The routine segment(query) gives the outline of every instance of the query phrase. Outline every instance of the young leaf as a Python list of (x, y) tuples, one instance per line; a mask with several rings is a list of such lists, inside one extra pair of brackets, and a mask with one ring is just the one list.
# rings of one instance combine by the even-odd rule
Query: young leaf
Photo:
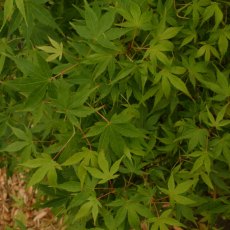
[(48, 37), (50, 42), (52, 46), (38, 46), (37, 48), (44, 51), (45, 52), (49, 54), (52, 54), (46, 58), (46, 61), (49, 62), (55, 60), (58, 56), (59, 60), (59, 62), (62, 58), (63, 50), (63, 46), (62, 41), (60, 44), (54, 40), (52, 38)]

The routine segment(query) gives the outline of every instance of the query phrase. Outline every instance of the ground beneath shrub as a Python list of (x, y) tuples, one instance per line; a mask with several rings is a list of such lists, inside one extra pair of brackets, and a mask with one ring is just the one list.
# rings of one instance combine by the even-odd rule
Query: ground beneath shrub
[(34, 208), (35, 200), (35, 191), (31, 188), (26, 188), (23, 175), (21, 174), (15, 174), (11, 177), (7, 178), (5, 169), (0, 169), (0, 230), (7, 230), (11, 229), (15, 230), (19, 229), (36, 230), (64, 230), (62, 220), (58, 220), (51, 212), (48, 208), (37, 210)]

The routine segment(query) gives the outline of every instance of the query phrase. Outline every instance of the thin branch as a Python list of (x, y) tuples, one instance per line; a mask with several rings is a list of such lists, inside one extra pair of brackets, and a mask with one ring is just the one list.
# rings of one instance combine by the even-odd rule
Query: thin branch
[[(112, 123), (98, 111), (96, 110), (95, 112), (105, 121), (109, 124)], [(87, 104), (89, 107), (94, 109), (88, 102)], [(104, 107), (103, 105), (102, 109)]]
[(113, 190), (109, 192), (98, 197), (97, 199), (99, 200), (103, 198), (104, 197), (108, 196), (110, 194), (114, 194), (115, 192), (115, 190)]
[(153, 202), (154, 207), (158, 218), (160, 217), (159, 212), (158, 210), (155, 202)]
[(77, 63), (63, 70), (59, 73), (51, 77), (50, 79), (53, 80), (59, 77), (60, 76), (61, 76), (67, 72), (71, 70), (78, 65), (80, 64)]
[(87, 143), (87, 145), (88, 145), (90, 150), (92, 150), (92, 146), (89, 140), (84, 132), (81, 127), (77, 127), (81, 133), (83, 138), (83, 140), (84, 138)]
[(72, 139), (75, 135), (75, 129), (73, 125), (73, 132), (69, 139), (67, 141), (62, 147), (60, 151), (53, 157), (53, 160), (55, 160), (63, 151)]

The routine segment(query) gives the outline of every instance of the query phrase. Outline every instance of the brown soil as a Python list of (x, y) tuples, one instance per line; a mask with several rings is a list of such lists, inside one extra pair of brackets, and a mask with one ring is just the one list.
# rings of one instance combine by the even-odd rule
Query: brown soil
[(23, 175), (21, 174), (15, 174), (11, 177), (7, 178), (5, 169), (0, 169), (0, 230), (7, 230), (11, 229), (16, 230), (20, 230), (19, 221), (23, 227), (24, 224), (26, 230), (64, 230), (62, 220), (58, 220), (51, 212), (48, 208), (37, 210), (34, 208), (35, 200), (35, 192), (32, 187), (26, 188)]

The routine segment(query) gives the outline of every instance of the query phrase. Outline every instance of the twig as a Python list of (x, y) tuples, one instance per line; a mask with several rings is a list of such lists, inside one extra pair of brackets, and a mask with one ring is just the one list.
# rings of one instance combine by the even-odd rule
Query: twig
[(50, 79), (53, 80), (60, 76), (61, 76), (72, 69), (78, 65), (80, 64), (77, 63), (63, 70), (59, 73), (51, 77)]
[(99, 200), (103, 198), (104, 197), (109, 196), (107, 195), (115, 193), (115, 190), (113, 190), (109, 192), (98, 197), (97, 199)]
[(88, 145), (90, 150), (92, 150), (92, 146), (89, 140), (84, 132), (80, 126), (78, 127), (77, 127), (81, 133), (83, 137), (83, 139), (85, 139), (87, 143), (87, 145)]
[(75, 135), (75, 129), (73, 125), (73, 132), (69, 139), (67, 141), (62, 147), (60, 151), (53, 157), (53, 160), (55, 160), (63, 151), (72, 139)]
[[(112, 123), (98, 111), (96, 110), (95, 112), (105, 121), (109, 124)], [(89, 107), (94, 109), (88, 102), (87, 104)], [(103, 105), (102, 108), (104, 107)]]

